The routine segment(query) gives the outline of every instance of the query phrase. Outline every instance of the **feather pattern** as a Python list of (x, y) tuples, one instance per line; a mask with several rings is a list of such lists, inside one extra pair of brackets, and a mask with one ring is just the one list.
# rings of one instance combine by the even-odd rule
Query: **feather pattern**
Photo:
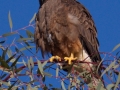
[(38, 50), (39, 46), (41, 50), (43, 55), (48, 52), (52, 53), (53, 55), (57, 55), (62, 57), (67, 56), (69, 56), (71, 52), (75, 53), (76, 56), (78, 56), (78, 52), (79, 54), (82, 50), (84, 48), (89, 55), (95, 54), (94, 55), (94, 57), (92, 57), (92, 61), (96, 62), (101, 60), (98, 50), (99, 42), (98, 44), (97, 33), (96, 28), (94, 23), (90, 14), (84, 6), (78, 2), (74, 0), (46, 0), (42, 5), (40, 8), (38, 13), (36, 17), (36, 25), (35, 36), (35, 40), (37, 47)]

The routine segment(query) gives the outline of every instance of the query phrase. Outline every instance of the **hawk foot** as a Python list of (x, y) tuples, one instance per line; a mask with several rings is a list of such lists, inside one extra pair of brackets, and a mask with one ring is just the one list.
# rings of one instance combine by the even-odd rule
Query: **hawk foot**
[(61, 61), (61, 58), (58, 56), (53, 56), (48, 60), (51, 62), (53, 62), (55, 60)]
[(73, 53), (71, 53), (70, 57), (64, 57), (64, 60), (69, 62), (67, 63), (69, 64), (73, 63), (71, 62), (77, 59), (77, 57), (74, 57)]

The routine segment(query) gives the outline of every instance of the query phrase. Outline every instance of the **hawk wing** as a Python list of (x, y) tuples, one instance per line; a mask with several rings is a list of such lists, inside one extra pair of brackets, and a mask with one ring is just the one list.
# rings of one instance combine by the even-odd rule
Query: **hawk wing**
[[(74, 24), (74, 26), (75, 24), (77, 28), (79, 32), (78, 31), (79, 35), (79, 38), (82, 45), (85, 50), (88, 54), (89, 56), (93, 56), (92, 59), (92, 61), (100, 61), (101, 59), (100, 55), (98, 50), (99, 44), (97, 37), (97, 31), (93, 20), (90, 14), (87, 10), (88, 9), (83, 8), (85, 7), (78, 2), (74, 1), (72, 2), (71, 2), (68, 8), (68, 14), (69, 22)], [(76, 20), (76, 24), (75, 22)]]
[(51, 43), (51, 37), (49, 33), (48, 33), (50, 25), (51, 20), (50, 20), (53, 13), (55, 12), (56, 8), (58, 8), (60, 1), (61, 0), (39, 0), (40, 5), (41, 5), (38, 12), (36, 16), (36, 21), (35, 19), (36, 24), (34, 36), (34, 40), (36, 44), (36, 46), (37, 52), (40, 47), (43, 58), (45, 54), (46, 53), (51, 52), (52, 54), (51, 49), (53, 49), (49, 47), (51, 47), (50, 41)]

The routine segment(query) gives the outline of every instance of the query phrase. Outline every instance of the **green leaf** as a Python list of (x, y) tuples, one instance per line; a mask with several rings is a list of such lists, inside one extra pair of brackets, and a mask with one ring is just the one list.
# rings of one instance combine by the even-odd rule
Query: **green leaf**
[(47, 64), (48, 60), (46, 61), (42, 64), (42, 68), (43, 67)]
[(99, 83), (96, 90), (101, 90), (102, 84), (102, 82), (99, 82)]
[(6, 59), (6, 63), (9, 63), (13, 58), (16, 59), (14, 57), (17, 55), (15, 54), (12, 56), (7, 60)]
[(76, 82), (76, 83), (80, 84), (80, 80), (78, 78)]
[(112, 68), (113, 68), (116, 62), (116, 60), (114, 60), (103, 72), (101, 75), (101, 77)]
[(31, 71), (31, 67), (29, 59), (27, 65), (30, 71)]
[(71, 90), (71, 82), (68, 86), (68, 90)]
[(19, 68), (15, 70), (16, 72), (17, 73), (23, 70), (22, 68)]
[(29, 38), (34, 37), (34, 34), (28, 30), (26, 30), (26, 34), (27, 34)]
[(34, 82), (33, 76), (30, 74), (29, 75), (30, 79), (30, 83), (33, 84)]
[(23, 60), (25, 59), (22, 59), (23, 65), (26, 66), (27, 66), (25, 61)]
[(15, 81), (8, 89), (8, 90), (12, 90), (12, 87), (15, 86), (15, 85), (17, 81)]
[[(30, 46), (27, 42), (23, 42), (28, 46)], [(20, 34), (20, 38), (23, 38), (22, 34), (21, 36)]]
[(35, 47), (36, 46), (27, 46), (25, 47), (20, 49), (19, 51), (23, 51), (27, 49), (27, 50)]
[(18, 54), (19, 52), (23, 55), (25, 54), (21, 51), (15, 46), (15, 50)]
[(59, 69), (57, 66), (56, 71), (56, 79), (58, 77)]
[(43, 71), (42, 65), (40, 61), (38, 60), (37, 59), (38, 67), (39, 69), (41, 74), (43, 75), (41, 76), (44, 76)]
[(30, 84), (27, 85), (27, 90), (32, 90), (32, 88)]
[(15, 46), (15, 50), (17, 53), (20, 52), (18, 48), (16, 47)]
[[(19, 86), (14, 86), (13, 85), (12, 90), (19, 90), (18, 87)], [(23, 90), (23, 89), (22, 88), (22, 90)]]
[(63, 90), (67, 90), (66, 89), (64, 85), (64, 83), (65, 82), (61, 81), (61, 85)]
[(8, 46), (4, 51), (3, 49), (2, 59), (5, 59), (5, 56), (8, 49)]
[(115, 90), (117, 89), (118, 85), (120, 82), (120, 71), (118, 77), (118, 78), (116, 83), (114, 89)]
[(11, 30), (13, 26), (12, 22), (12, 19), (10, 13), (10, 12), (9, 10), (8, 17), (9, 23)]
[(21, 38), (16, 41), (21, 42), (25, 41), (23, 42), (25, 42), (29, 40), (35, 40), (32, 38)]
[[(45, 82), (45, 78), (46, 80), (45, 75), (43, 78), (42, 76), (42, 81)], [(44, 72), (43, 73), (44, 75)]]
[(32, 57), (30, 57), (30, 63), (33, 69), (34, 66), (34, 63)]
[(120, 46), (120, 44), (116, 45), (113, 49), (112, 52), (119, 48)]
[(10, 36), (14, 34), (16, 34), (16, 32), (10, 32), (3, 34), (2, 37), (5, 37)]
[(12, 55), (12, 52), (9, 48), (7, 51), (8, 58), (9, 56), (9, 59)]
[(115, 85), (114, 84), (110, 84), (109, 85), (108, 84), (106, 88), (108, 89), (106, 90), (111, 90)]
[(35, 19), (36, 15), (36, 13), (35, 13), (32, 18), (29, 22), (30, 25)]
[(2, 81), (2, 85), (3, 84), (7, 86), (11, 86), (10, 85), (8, 82)]
[(10, 67), (9, 66), (4, 59), (0, 57), (0, 62), (2, 67), (9, 69)]
[(119, 63), (118, 65), (114, 65), (113, 68), (114, 69), (118, 68), (119, 67)]
[(11, 67), (15, 66), (17, 62), (21, 56), (20, 54), (12, 64)]
[(39, 88), (36, 87), (32, 88), (32, 90), (39, 90), (37, 89)]
[(43, 73), (45, 76), (52, 77), (53, 75), (47, 72), (42, 71), (44, 72)]

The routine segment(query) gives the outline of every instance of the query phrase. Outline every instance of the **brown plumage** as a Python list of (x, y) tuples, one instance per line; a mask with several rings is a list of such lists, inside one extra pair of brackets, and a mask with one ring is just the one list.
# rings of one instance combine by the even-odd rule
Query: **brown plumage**
[[(53, 55), (57, 55), (63, 58), (66, 56), (70, 56), (71, 53), (73, 53), (75, 57), (78, 57), (78, 60), (82, 60), (86, 58), (86, 56), (92, 56), (87, 59), (89, 63), (90, 62), (96, 62), (101, 60), (101, 58), (98, 51), (98, 47), (99, 45), (97, 37), (97, 33), (95, 25), (91, 16), (87, 9), (81, 4), (75, 0), (42, 0), (44, 1), (39, 0), (41, 1), (41, 6), (37, 14), (36, 19), (35, 39), (37, 50), (40, 48), (42, 52), (43, 57), (44, 55), (44, 54), (49, 52), (50, 53)], [(81, 66), (86, 66), (87, 65), (87, 68), (89, 68), (87, 64)], [(77, 65), (77, 69), (81, 68), (78, 66)], [(91, 64), (90, 66), (92, 66)]]

